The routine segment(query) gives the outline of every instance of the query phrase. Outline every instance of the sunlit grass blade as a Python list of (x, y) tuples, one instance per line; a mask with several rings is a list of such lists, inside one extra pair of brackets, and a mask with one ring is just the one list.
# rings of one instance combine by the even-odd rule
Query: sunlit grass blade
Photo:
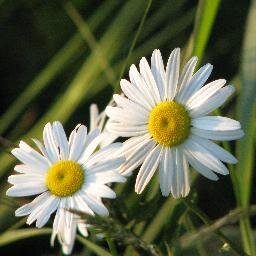
[[(256, 11), (256, 1), (252, 1), (252, 2), (248, 16), (243, 50), (242, 62), (242, 66), (240, 78), (241, 82), (241, 88), (239, 97), (238, 116), (245, 134), (245, 135), (237, 144), (237, 153), (239, 161), (236, 171), (238, 179), (240, 192), (239, 194), (238, 203), (243, 207), (249, 207), (251, 192), (252, 188), (254, 159), (255, 141), (253, 140), (256, 129), (256, 100), (255, 102), (256, 94), (256, 23), (255, 19)], [(249, 218), (247, 217), (241, 219), (240, 224), (244, 249), (249, 255), (256, 255), (255, 242), (252, 232)]]
[(197, 56), (199, 59), (199, 61), (198, 66), (202, 60), (207, 43), (209, 39), (210, 33), (212, 29), (218, 9), (220, 2), (220, 0), (200, 0), (198, 5), (195, 23), (193, 34), (193, 56)]
[[(33, 237), (45, 235), (50, 235), (52, 231), (52, 229), (48, 228), (43, 228), (39, 229), (35, 228), (26, 228), (28, 229), (12, 230), (8, 231), (1, 234), (0, 237), (0, 247), (21, 240)], [(109, 253), (101, 247), (94, 243), (78, 235), (77, 239), (84, 245), (85, 245), (88, 250), (95, 253), (96, 255), (103, 256), (111, 256), (111, 254)], [(49, 242), (50, 244), (50, 240), (49, 238)]]
[[(116, 81), (115, 73), (114, 72), (111, 67), (109, 62), (108, 61), (108, 56), (104, 55), (101, 51), (100, 47), (97, 46), (97, 41), (96, 40), (91, 30), (89, 25), (81, 15), (72, 3), (73, 2), (67, 2), (64, 7), (67, 13), (71, 19), (77, 27), (80, 33), (84, 40), (88, 45), (91, 51), (95, 52), (98, 56), (98, 63), (101, 67), (109, 84), (114, 85)], [(97, 47), (97, 51), (95, 51), (96, 47)]]
[[(12, 123), (24, 110), (32, 100), (33, 100), (44, 90), (49, 86), (51, 81), (70, 64), (72, 59), (74, 59), (80, 55), (85, 49), (85, 45), (83, 40), (79, 33), (76, 33), (66, 44), (66, 45), (57, 52), (45, 67), (33, 80), (26, 88), (10, 106), (4, 114), (0, 118), (0, 133), (2, 134)], [(117, 4), (119, 1), (113, 1), (109, 0), (100, 6), (95, 14), (90, 17), (88, 21), (92, 30), (98, 27), (105, 19)]]

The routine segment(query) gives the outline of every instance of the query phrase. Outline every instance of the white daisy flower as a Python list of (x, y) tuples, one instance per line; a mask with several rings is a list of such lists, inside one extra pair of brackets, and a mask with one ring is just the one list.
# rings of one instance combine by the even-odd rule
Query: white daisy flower
[(60, 122), (53, 122), (53, 124), (47, 123), (43, 132), (43, 136), (44, 146), (40, 141), (33, 139), (40, 150), (41, 154), (22, 141), (20, 142), (19, 147), (12, 150), (12, 154), (24, 164), (16, 165), (14, 170), (22, 174), (12, 175), (7, 179), (13, 186), (7, 190), (6, 195), (15, 197), (30, 196), (40, 194), (31, 202), (21, 207), (15, 211), (15, 216), (24, 216), (28, 215), (27, 224), (31, 224), (35, 221), (38, 228), (44, 226), (53, 212), (57, 211), (54, 220), (52, 242), (57, 234), (62, 246), (64, 253), (70, 253), (72, 249), (77, 227), (83, 235), (87, 235), (86, 224), (76, 220), (76, 215), (68, 210), (71, 209), (83, 212), (92, 215), (96, 213), (106, 217), (109, 213), (100, 198), (116, 198), (116, 193), (104, 184), (114, 182), (124, 182), (125, 178), (116, 171), (125, 160), (120, 154), (121, 143), (114, 143), (95, 151), (102, 139), (99, 129), (94, 129), (88, 135), (86, 126), (79, 124), (72, 132), (68, 140)]
[[(62, 247), (62, 251), (66, 254), (70, 254), (73, 248), (76, 236), (77, 228), (82, 235), (87, 237), (88, 235), (87, 227), (91, 226), (85, 223), (87, 221), (76, 214), (72, 214), (71, 226), (67, 226), (65, 221), (65, 217), (57, 219), (54, 223), (53, 227), (53, 231), (51, 240), (51, 244), (53, 247), (55, 238), (57, 236), (60, 243)], [(95, 129), (99, 129), (101, 133), (101, 140), (98, 147), (101, 148), (110, 144), (115, 140), (118, 136), (108, 133), (105, 128), (105, 124), (109, 121), (106, 121), (106, 116), (105, 111), (100, 113), (96, 104), (90, 104), (90, 131), (93, 131)], [(67, 210), (60, 209), (63, 215), (67, 214)], [(115, 148), (116, 152), (112, 152), (117, 156), (117, 152)], [(109, 105), (114, 104), (112, 100)]]
[(216, 144), (210, 140), (234, 140), (242, 137), (243, 133), (239, 122), (226, 117), (216, 116), (207, 116), (211, 112), (221, 106), (234, 91), (234, 87), (230, 85), (224, 86), (226, 82), (223, 78), (204, 85), (212, 71), (212, 65), (208, 64), (202, 67), (193, 75), (198, 58), (193, 57), (188, 61), (180, 74), (180, 49), (176, 48), (171, 54), (165, 70), (160, 50), (154, 50), (151, 59), (151, 69), (146, 59), (142, 58), (139, 65), (140, 71), (133, 64), (129, 70), (130, 82), (126, 80), (121, 80), (121, 88), (126, 97), (118, 95), (113, 96), (118, 107), (107, 107), (106, 112), (110, 119), (107, 129), (118, 136), (131, 137), (124, 144), (123, 150), (127, 160), (121, 167), (121, 174), (128, 174), (141, 165), (135, 184), (135, 191), (140, 194), (147, 185), (157, 168), (159, 168), (160, 188), (163, 196), (167, 196), (171, 193), (175, 198), (184, 197), (188, 194), (190, 189), (189, 180), (189, 170), (188, 163), (201, 174), (210, 179), (215, 180), (219, 179), (215, 173), (226, 175), (228, 171), (223, 162), (235, 164), (237, 162), (236, 158)]

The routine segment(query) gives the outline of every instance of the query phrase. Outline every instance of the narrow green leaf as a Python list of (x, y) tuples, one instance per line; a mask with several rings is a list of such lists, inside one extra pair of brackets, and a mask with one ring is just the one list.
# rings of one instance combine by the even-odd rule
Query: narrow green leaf
[[(254, 153), (254, 136), (256, 129), (256, 100), (255, 102), (256, 94), (256, 22), (255, 18), (256, 12), (256, 1), (252, 1), (247, 20), (242, 59), (242, 67), (240, 76), (241, 84), (239, 99), (238, 117), (245, 133), (245, 136), (237, 143), (237, 153), (239, 161), (236, 171), (240, 189), (239, 198), (237, 198), (238, 203), (243, 207), (247, 207), (250, 203), (253, 175)], [(250, 255), (256, 255), (256, 249), (249, 218), (246, 217), (241, 219), (240, 226), (244, 250)]]
[[(12, 123), (18, 116), (28, 105), (41, 91), (45, 89), (49, 86), (51, 81), (64, 69), (70, 64), (70, 60), (73, 59), (82, 54), (85, 49), (84, 41), (83, 40), (79, 33), (77, 33), (67, 42), (65, 46), (58, 51), (49, 62), (46, 66), (34, 79), (19, 96), (10, 106), (4, 114), (0, 118), (0, 133), (2, 134)], [(117, 4), (118, 1), (109, 0), (100, 6), (95, 14), (90, 18), (88, 22), (92, 30), (98, 27), (105, 19)]]
[(29, 228), (27, 229), (13, 230), (7, 231), (1, 234), (0, 237), (0, 246), (2, 246), (15, 242), (19, 240), (37, 236), (46, 235), (50, 235), (52, 230), (49, 228), (44, 228), (40, 229), (34, 228)]
[(220, 0), (200, 0), (199, 3), (197, 11), (196, 18), (193, 35), (193, 55), (198, 57), (200, 62), (201, 61), (208, 41), (217, 12), (220, 2)]

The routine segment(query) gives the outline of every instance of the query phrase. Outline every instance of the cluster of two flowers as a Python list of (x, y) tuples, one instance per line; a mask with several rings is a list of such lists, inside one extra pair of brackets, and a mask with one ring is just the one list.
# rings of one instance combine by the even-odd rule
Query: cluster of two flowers
[[(22, 174), (9, 176), (9, 182), (14, 185), (6, 193), (11, 196), (27, 196), (41, 194), (31, 202), (23, 206), (16, 211), (17, 216), (29, 215), (27, 221), (28, 225), (35, 221), (38, 228), (44, 226), (53, 212), (57, 211), (53, 225), (52, 243), (57, 235), (62, 246), (64, 253), (71, 253), (73, 246), (77, 227), (83, 235), (87, 235), (86, 222), (67, 209), (72, 209), (90, 214), (108, 215), (108, 211), (102, 202), (100, 198), (115, 198), (115, 193), (106, 184), (125, 181), (124, 176), (130, 175), (132, 171), (140, 167), (135, 184), (135, 191), (141, 194), (157, 169), (159, 169), (160, 188), (163, 195), (167, 197), (170, 193), (176, 198), (186, 196), (189, 192), (189, 164), (206, 177), (213, 180), (219, 179), (215, 172), (225, 175), (229, 173), (223, 162), (235, 164), (238, 160), (211, 140), (233, 140), (244, 136), (239, 123), (233, 119), (217, 116), (206, 115), (222, 105), (233, 92), (234, 88), (230, 85), (224, 86), (226, 81), (221, 79), (205, 84), (212, 71), (212, 66), (207, 64), (194, 73), (197, 61), (197, 57), (193, 57), (187, 62), (180, 75), (180, 49), (174, 49), (170, 56), (165, 70), (160, 50), (155, 50), (151, 56), (151, 67), (145, 58), (141, 58), (139, 72), (133, 64), (129, 70), (130, 82), (126, 80), (121, 80), (121, 87), (124, 95), (114, 95), (115, 106), (107, 106), (106, 113), (109, 117), (103, 130), (104, 117), (97, 116), (96, 110), (91, 111), (91, 130), (87, 135), (87, 128), (79, 124), (72, 132), (68, 140), (61, 124), (57, 122), (45, 126), (43, 134), (44, 145), (38, 141), (34, 140), (41, 152), (39, 153), (23, 142), (11, 152), (24, 164), (15, 166), (15, 170)], [(111, 143), (119, 137), (131, 137), (123, 143)]]

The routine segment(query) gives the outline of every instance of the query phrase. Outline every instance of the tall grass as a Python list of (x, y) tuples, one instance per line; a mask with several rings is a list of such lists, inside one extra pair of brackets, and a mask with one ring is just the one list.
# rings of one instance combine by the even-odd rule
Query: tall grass
[[(15, 252), (15, 245), (24, 241), (24, 251), (29, 250), (29, 241), (42, 241), (51, 234), (51, 223), (47, 228), (37, 229), (25, 226), (25, 220), (14, 218), (14, 211), (21, 201), (8, 198), (4, 195), (7, 188), (6, 176), (12, 171), (15, 160), (9, 153), (11, 147), (21, 139), (36, 137), (40, 138), (45, 124), (50, 121), (59, 120), (69, 127), (74, 126), (75, 121), (84, 122), (88, 120), (88, 107), (91, 102), (98, 102), (102, 110), (111, 97), (112, 93), (120, 90), (119, 85), (120, 79), (127, 76), (128, 67), (132, 63), (137, 63), (142, 56), (149, 56), (155, 47), (162, 50), (165, 61), (173, 48), (178, 46), (182, 48), (183, 62), (193, 55), (199, 56), (199, 63), (212, 62), (210, 57), (214, 55), (214, 62), (220, 65), (225, 62), (224, 56), (228, 56), (232, 50), (217, 43), (236, 39), (243, 42), (241, 49), (236, 49), (237, 53), (232, 73), (227, 75), (239, 83), (239, 90), (222, 111), (239, 120), (246, 135), (237, 143), (224, 143), (223, 146), (236, 155), (239, 161), (238, 165), (230, 167), (231, 175), (221, 181), (223, 195), (228, 197), (225, 202), (230, 202), (231, 207), (221, 204), (222, 200), (208, 201), (203, 204), (200, 200), (200, 188), (206, 188), (202, 183), (208, 184), (211, 192), (215, 193), (215, 185), (192, 173), (192, 191), (186, 199), (163, 198), (160, 193), (157, 176), (153, 179), (144, 193), (138, 196), (134, 191), (134, 177), (130, 177), (127, 183), (113, 187), (118, 194), (117, 199), (108, 203), (111, 214), (109, 219), (100, 218), (88, 219), (93, 225), (88, 239), (77, 235), (77, 241), (81, 246), (75, 246), (74, 255), (80, 255), (79, 252), (99, 255), (256, 255), (254, 228), (251, 223), (251, 217), (256, 213), (255, 208), (251, 203), (255, 201), (253, 180), (254, 176), (256, 113), (255, 114), (256, 82), (256, 1), (252, 1), (248, 8), (244, 7), (243, 1), (239, 1), (247, 17), (244, 27), (244, 33), (225, 35), (217, 32), (221, 28), (218, 19), (225, 23), (231, 22), (226, 9), (232, 10), (233, 1), (201, 0), (196, 4), (186, 0), (146, 1), (127, 0), (122, 2), (114, 0), (101, 1), (97, 7), (94, 1), (65, 1), (52, 4), (25, 1), (21, 3), (15, 2), (1, 1), (0, 6), (4, 27), (20, 10), (38, 14), (45, 7), (60, 9), (61, 18), (71, 26), (69, 37), (59, 40), (64, 45), (55, 42), (55, 52), (44, 64), (40, 63), (40, 72), (30, 73), (30, 82), (25, 85), (14, 88), (15, 96), (11, 101), (6, 100), (0, 118), (1, 147), (0, 158), (0, 180), (1, 184), (0, 199), (0, 250), (5, 256)], [(216, 217), (208, 211), (216, 207), (220, 209)], [(60, 249), (57, 245), (54, 249), (48, 248), (47, 252), (59, 253)], [(223, 76), (231, 70), (223, 65)], [(41, 16), (41, 20), (55, 18), (49, 13), (48, 17)], [(5, 41), (11, 39), (10, 35), (1, 34)], [(1, 85), (6, 87), (3, 92), (8, 94), (7, 82)], [(19, 28), (19, 24), (14, 24), (12, 28)], [(49, 36), (49, 44), (54, 42)], [(32, 24), (36, 19), (31, 16)], [(60, 29), (65, 32), (64, 24)], [(47, 107), (39, 108), (40, 104)], [(10, 70), (14, 75), (16, 70)], [(22, 78), (22, 71), (18, 75)], [(236, 44), (230, 41), (231, 46)]]

